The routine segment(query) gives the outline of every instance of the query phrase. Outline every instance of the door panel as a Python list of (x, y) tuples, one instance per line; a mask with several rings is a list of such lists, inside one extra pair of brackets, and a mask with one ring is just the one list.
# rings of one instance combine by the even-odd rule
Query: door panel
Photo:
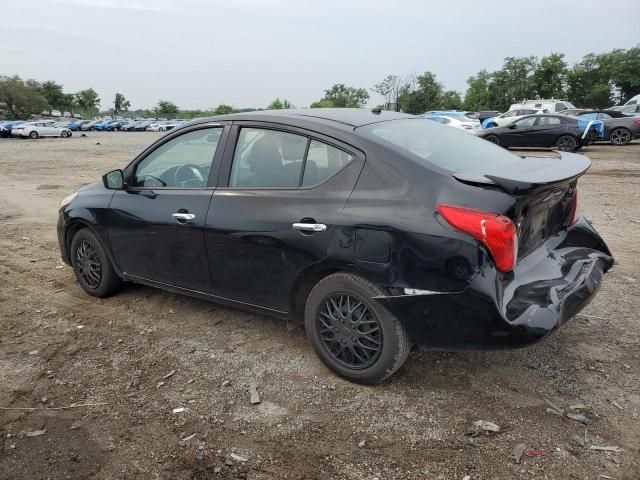
[(211, 200), (223, 150), (227, 130), (220, 125), (205, 125), (164, 137), (142, 154), (125, 172), (128, 186), (126, 190), (116, 191), (111, 202), (109, 212), (109, 234), (115, 259), (120, 269), (129, 275), (205, 292), (210, 292), (210, 273), (204, 242), (204, 225)]
[[(214, 295), (283, 312), (289, 311), (291, 289), (301, 272), (326, 258), (335, 230), (343, 224), (342, 210), (364, 165), (364, 157), (360, 152), (349, 150), (351, 160), (342, 170), (314, 188), (293, 188), (281, 189), (248, 187), (242, 188), (219, 187), (214, 193), (205, 226), (205, 240), (210, 264), (212, 291)], [(335, 158), (322, 157), (323, 151), (312, 147), (313, 154), (305, 158), (316, 175), (329, 174), (322, 160), (328, 160), (328, 169)], [(293, 223), (322, 224), (326, 229), (314, 232), (295, 229)], [(280, 146), (284, 167), (294, 162), (294, 147), (288, 152)], [(233, 151), (225, 156), (225, 167), (234, 182), (243, 175), (233, 175), (230, 167)], [(274, 150), (260, 145), (265, 155)], [(320, 142), (330, 143), (321, 138), (316, 138)], [(250, 166), (256, 162), (246, 161)], [(269, 173), (276, 179), (282, 178)]]
[[(117, 191), (111, 202), (109, 212), (109, 233), (114, 257), (121, 270), (128, 274), (152, 280), (201, 291), (209, 291), (209, 273), (207, 259), (203, 241), (203, 228), (212, 195), (212, 189), (190, 190), (157, 189), (147, 190)], [(195, 215), (192, 221), (179, 220), (172, 217), (175, 212)]]

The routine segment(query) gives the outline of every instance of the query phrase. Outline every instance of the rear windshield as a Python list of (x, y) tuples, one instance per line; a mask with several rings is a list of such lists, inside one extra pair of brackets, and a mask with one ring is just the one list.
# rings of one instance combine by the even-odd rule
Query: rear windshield
[(519, 161), (519, 157), (492, 143), (459, 129), (423, 119), (403, 119), (371, 124), (359, 127), (356, 131), (366, 137), (406, 154), (415, 160), (426, 165), (430, 163), (449, 171), (481, 174), (500, 166), (510, 165)]

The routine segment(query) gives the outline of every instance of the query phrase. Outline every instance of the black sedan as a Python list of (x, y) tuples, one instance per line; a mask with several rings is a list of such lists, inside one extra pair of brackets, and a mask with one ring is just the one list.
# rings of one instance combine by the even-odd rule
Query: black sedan
[(496, 349), (529, 345), (549, 335), (591, 301), (614, 260), (604, 241), (577, 209), (577, 180), (591, 165), (586, 157), (568, 153), (542, 158), (522, 158), (459, 130), (400, 113), (345, 109), (318, 109), (243, 113), (200, 120), (171, 131), (142, 152), (122, 170), (109, 171), (100, 182), (84, 187), (61, 202), (57, 229), (62, 259), (72, 266), (81, 288), (99, 298), (114, 294), (126, 280), (303, 322), (314, 350), (327, 366), (353, 382), (376, 383), (393, 374), (405, 361), (413, 343), (435, 349)]
[[(506, 148), (516, 147), (552, 148), (563, 151), (572, 152), (591, 143), (599, 138), (595, 125), (590, 125), (585, 121), (581, 121), (576, 117), (557, 114), (538, 114), (523, 117), (503, 127), (497, 127), (478, 132), (479, 137)], [(585, 133), (587, 125), (590, 129)]]

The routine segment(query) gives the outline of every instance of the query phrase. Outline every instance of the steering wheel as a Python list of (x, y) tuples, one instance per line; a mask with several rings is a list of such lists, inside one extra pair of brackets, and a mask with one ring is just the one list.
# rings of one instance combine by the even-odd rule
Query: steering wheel
[(192, 164), (185, 164), (185, 165), (178, 166), (174, 172), (174, 181), (176, 186), (185, 187), (201, 187), (206, 185), (206, 182), (197, 166)]

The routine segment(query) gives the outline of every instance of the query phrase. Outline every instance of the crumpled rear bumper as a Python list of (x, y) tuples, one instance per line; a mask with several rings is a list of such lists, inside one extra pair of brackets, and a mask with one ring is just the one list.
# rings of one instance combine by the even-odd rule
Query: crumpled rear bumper
[(550, 238), (540, 247), (520, 260), (512, 272), (505, 274), (497, 271), (489, 263), (475, 275), (468, 287), (463, 292), (379, 297), (375, 299), (402, 321), (415, 342), (428, 348), (449, 350), (514, 348), (529, 345), (544, 338), (582, 310), (593, 299), (601, 284), (604, 273), (613, 266), (613, 257), (602, 240), (588, 222), (583, 219), (568, 231)]

